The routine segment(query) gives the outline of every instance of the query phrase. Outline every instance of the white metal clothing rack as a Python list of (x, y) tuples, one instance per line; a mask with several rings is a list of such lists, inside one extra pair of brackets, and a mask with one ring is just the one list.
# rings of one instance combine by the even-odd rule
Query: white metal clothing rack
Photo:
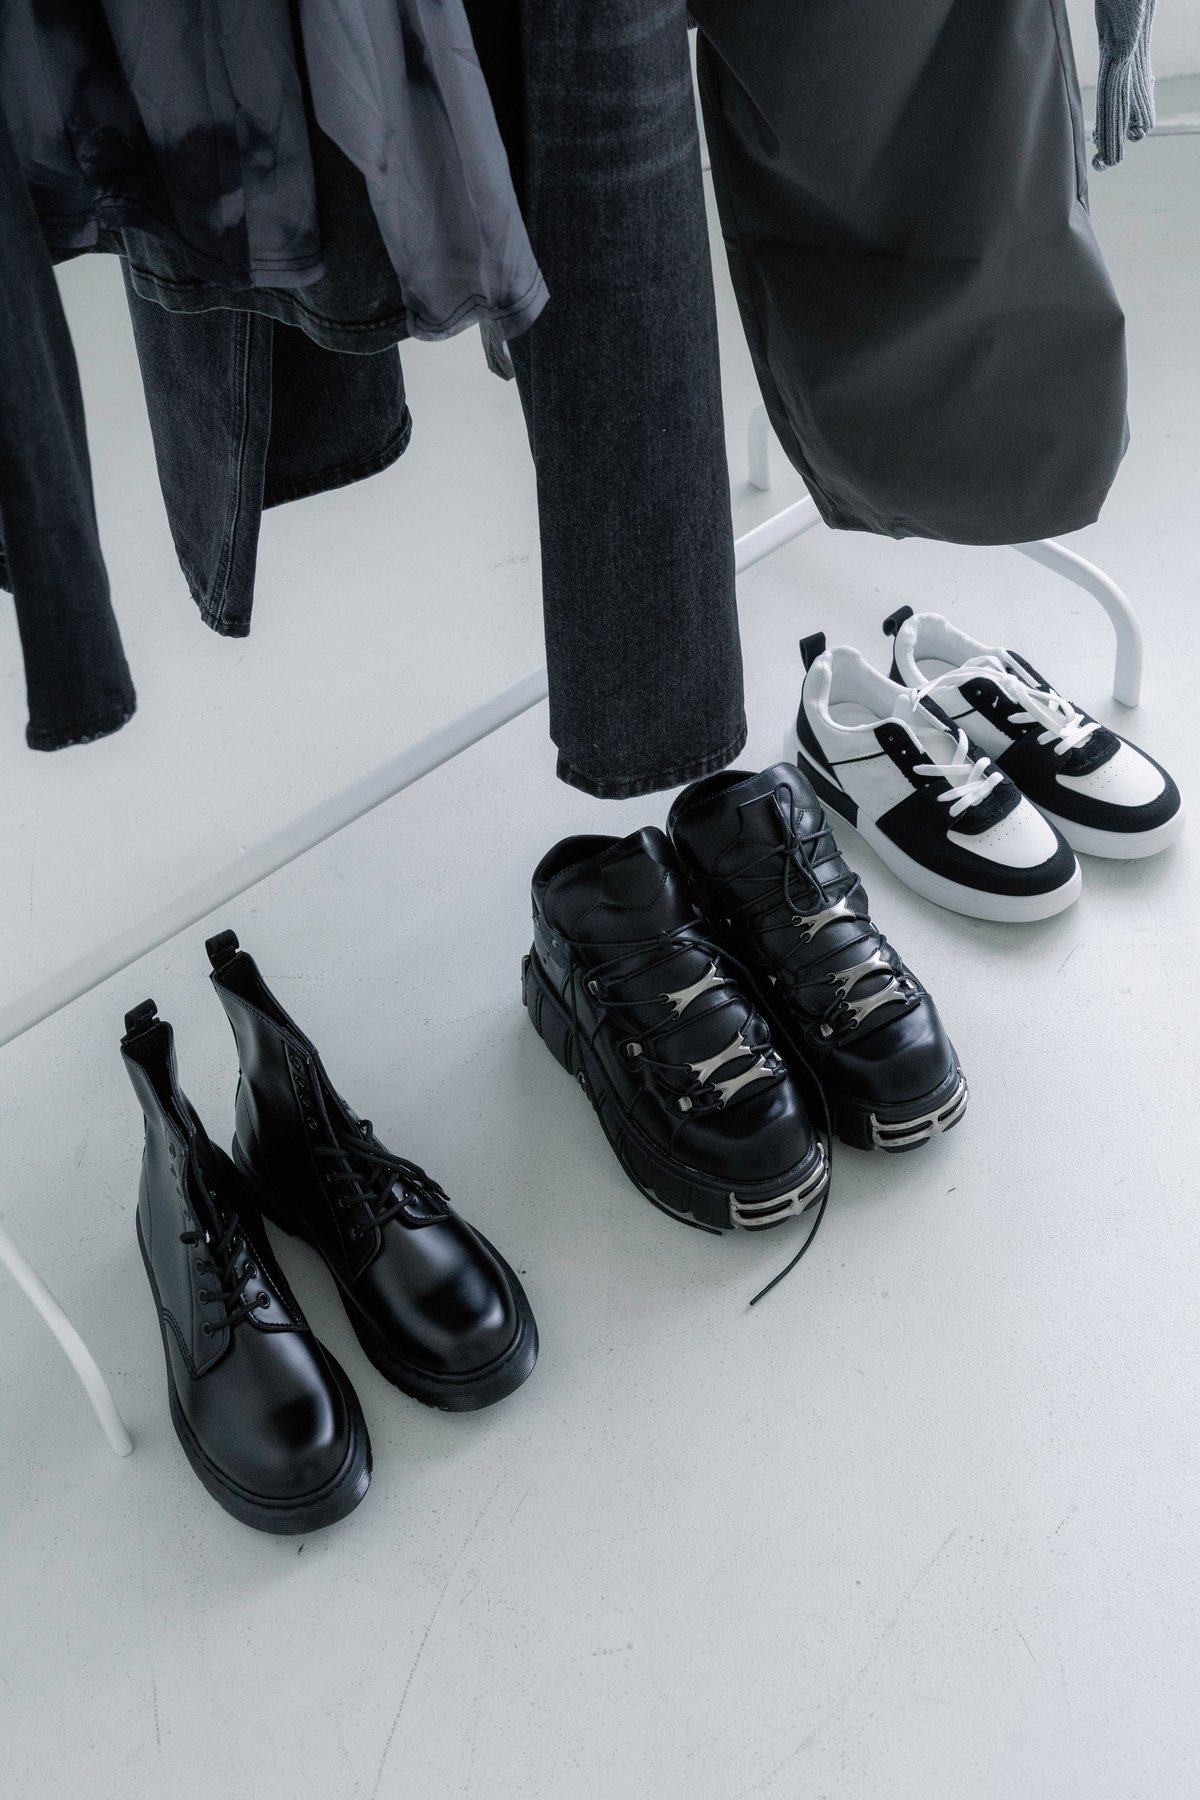
[[(232, 900), (542, 701), (547, 695), (547, 672), (544, 664), (367, 773), (271, 835), (131, 927), (0, 1008), (0, 1047), (10, 1043), (207, 915)], [(1113, 696), (1126, 707), (1139, 704), (1142, 670), (1142, 638), (1137, 618), (1122, 591), (1099, 569), (1059, 543), (1043, 540), (1011, 546), (1094, 596), (1112, 621), (1116, 638)], [(106, 1381), (73, 1324), (7, 1233), (0, 1229), (0, 1260), (25, 1292), (71, 1361), (115, 1453), (126, 1456), (133, 1446)], [(806, 496), (736, 539), (736, 569), (740, 574), (821, 522), (814, 502)], [(765, 408), (759, 405), (750, 418), (748, 442), (750, 484), (765, 492), (771, 485), (771, 432)]]

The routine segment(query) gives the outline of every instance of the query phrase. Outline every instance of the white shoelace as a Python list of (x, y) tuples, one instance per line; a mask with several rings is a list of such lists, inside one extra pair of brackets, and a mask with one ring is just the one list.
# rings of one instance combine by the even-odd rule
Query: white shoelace
[(959, 668), (935, 678), (915, 690), (921, 699), (940, 687), (960, 687), (965, 676), (978, 672), (994, 682), (1022, 710), (1011, 715), (1012, 723), (1039, 725), (1038, 743), (1043, 745), (1054, 743), (1056, 756), (1062, 756), (1086, 742), (1099, 727), (1097, 721), (1089, 721), (1069, 702), (1053, 690), (1037, 690), (994, 655), (989, 654), (970, 659)]
[(949, 785), (949, 791), (936, 796), (939, 801), (949, 806), (951, 818), (956, 818), (968, 809), (981, 803), (1005, 777), (987, 756), (975, 756), (965, 734), (960, 729), (954, 733), (957, 741), (954, 754), (949, 762), (928, 761), (914, 765), (914, 772), (925, 776), (942, 777)]

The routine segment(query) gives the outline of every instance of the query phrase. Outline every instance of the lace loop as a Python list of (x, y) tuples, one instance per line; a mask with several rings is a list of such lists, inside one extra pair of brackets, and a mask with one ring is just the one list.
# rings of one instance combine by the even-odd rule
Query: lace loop
[(969, 809), (982, 803), (1006, 778), (986, 754), (976, 754), (964, 731), (955, 730), (956, 748), (949, 761), (935, 759), (931, 754), (926, 761), (914, 765), (914, 774), (944, 779), (949, 789), (937, 796), (938, 802), (948, 805), (951, 818), (956, 818)]

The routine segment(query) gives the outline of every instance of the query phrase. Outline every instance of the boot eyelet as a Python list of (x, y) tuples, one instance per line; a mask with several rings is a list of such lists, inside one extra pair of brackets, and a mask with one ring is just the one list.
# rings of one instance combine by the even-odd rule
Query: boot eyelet
[(209, 1322), (205, 1322), (202, 1326), (202, 1334), (206, 1337), (213, 1337), (215, 1329)]
[(198, 1290), (197, 1299), (202, 1304), (206, 1304), (210, 1302), (212, 1298), (211, 1294), (206, 1290)]
[(256, 1266), (252, 1264), (247, 1264), (243, 1272), (243, 1279), (246, 1280), (253, 1278), (258, 1272)]
[(685, 1112), (690, 1112), (693, 1108), (693, 1101), (688, 1096), (684, 1095), (678, 1098), (677, 1103), (678, 1110)]
[(599, 993), (599, 984), (597, 980), (593, 979), (589, 979), (586, 983), (586, 990), (591, 995), (596, 997)]
[(642, 1056), (643, 1052), (641, 1044), (635, 1041), (627, 1041), (623, 1047), (623, 1052), (627, 1060), (633, 1061)]
[(316, 1119), (310, 1117), (305, 1120), (309, 1131), (315, 1131), (319, 1128)]
[(255, 1303), (260, 1309), (269, 1306), (270, 1302), (270, 1297), (266, 1291), (260, 1290)]

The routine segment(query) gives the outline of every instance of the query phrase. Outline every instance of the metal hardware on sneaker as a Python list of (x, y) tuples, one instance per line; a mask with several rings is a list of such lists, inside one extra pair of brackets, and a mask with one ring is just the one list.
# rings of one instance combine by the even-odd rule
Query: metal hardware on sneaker
[(827, 980), (836, 987), (839, 998), (845, 999), (858, 982), (875, 973), (882, 974), (895, 978), (897, 970), (881, 955), (876, 951), (865, 959), (828, 975)]
[(797, 914), (792, 921), (793, 928), (803, 931), (802, 942), (808, 943), (823, 926), (842, 920), (857, 921), (857, 916), (845, 897), (840, 897), (834, 904), (812, 915)]
[(705, 974), (693, 984), (678, 991), (662, 993), (659, 997), (662, 1001), (673, 1004), (676, 1018), (681, 1016), (689, 1005), (702, 994), (713, 989), (721, 988), (728, 985), (726, 979), (719, 975), (715, 961), (709, 967)]
[(735, 1229), (758, 1230), (773, 1226), (787, 1218), (801, 1214), (818, 1198), (829, 1176), (828, 1163), (823, 1146), (818, 1145), (817, 1167), (806, 1181), (780, 1195), (764, 1200), (739, 1200), (735, 1192), (730, 1192), (729, 1203), (731, 1222)]
[(860, 1001), (848, 1000), (843, 1002), (844, 1009), (852, 1015), (853, 1028), (857, 1028), (863, 1019), (883, 1005), (897, 1001), (904, 1002), (908, 997), (902, 981), (894, 978), (886, 987)]
[(775, 1068), (764, 1058), (760, 1061), (760, 1052), (756, 1047), (748, 1045), (740, 1031), (725, 1049), (711, 1057), (688, 1065), (702, 1083), (709, 1083), (715, 1071), (729, 1062), (742, 1057), (754, 1058), (752, 1066), (739, 1075), (711, 1083), (719, 1091), (722, 1106), (741, 1088), (758, 1079), (769, 1078), (775, 1073)]
[(892, 1124), (886, 1122), (880, 1123), (875, 1114), (870, 1115), (873, 1144), (880, 1149), (905, 1149), (926, 1143), (935, 1135), (948, 1131), (961, 1117), (968, 1103), (969, 1092), (965, 1078), (960, 1075), (958, 1083), (952, 1095), (942, 1106), (922, 1115)]

